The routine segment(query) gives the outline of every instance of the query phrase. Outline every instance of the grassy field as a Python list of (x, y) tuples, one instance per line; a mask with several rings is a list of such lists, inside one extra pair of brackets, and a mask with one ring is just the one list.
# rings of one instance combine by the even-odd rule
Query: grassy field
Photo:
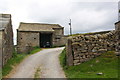
[[(65, 50), (61, 53), (60, 58), (60, 62), (65, 72), (67, 78), (118, 78), (118, 57), (116, 57), (116, 54), (115, 56), (114, 51), (110, 51), (106, 53), (105, 53), (98, 57), (89, 61), (76, 66), (69, 66), (71, 67), (66, 66), (65, 59), (66, 58), (65, 55)], [(102, 75), (97, 75), (97, 73), (102, 73)]]
[(22, 54), (24, 53), (20, 54), (16, 54), (18, 53), (14, 52), (12, 58), (8, 60), (7, 64), (5, 64), (2, 70), (2, 75), (3, 77), (7, 75), (7, 73), (8, 75), (10, 71), (18, 64), (23, 60), (24, 60), (24, 58), (30, 55), (40, 51), (42, 49), (35, 47), (34, 50), (31, 51), (30, 54), (24, 54), (26, 53)]
[(104, 34), (109, 32), (111, 31), (102, 31), (100, 32), (95, 32), (83, 33), (79, 33), (70, 35), (70, 36), (74, 36), (83, 35), (93, 35), (100, 34)]

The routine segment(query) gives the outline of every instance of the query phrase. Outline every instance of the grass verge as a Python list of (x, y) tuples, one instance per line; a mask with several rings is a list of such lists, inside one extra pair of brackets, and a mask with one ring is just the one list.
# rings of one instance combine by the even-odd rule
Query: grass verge
[(29, 53), (32, 54), (39, 52), (41, 49), (38, 47), (33, 47), (33, 50)]
[[(63, 68), (63, 69), (65, 72), (67, 78), (118, 78), (118, 58), (114, 53), (114, 51), (110, 51), (106, 53), (105, 53), (98, 57), (89, 61), (76, 66), (66, 66), (66, 63), (64, 62), (66, 58), (65, 55), (66, 53), (64, 49), (63, 51), (60, 55), (60, 62)], [(101, 75), (97, 75), (97, 73), (104, 73)]]
[[(16, 54), (16, 55), (12, 57), (12, 58), (8, 60), (6, 64), (4, 66), (2, 70), (2, 76), (6, 76), (8, 73), (9, 75), (9, 73), (13, 68), (13, 67), (21, 62), (27, 55), (28, 54)], [(15, 53), (14, 52), (14, 54), (15, 54)]]
[(58, 46), (52, 46), (52, 48), (63, 47), (65, 47), (65, 45), (62, 45)]
[(0, 67), (0, 80), (2, 79), (2, 69)]
[(66, 49), (64, 49), (60, 55), (59, 58), (61, 66), (64, 68), (66, 67)]
[(38, 67), (34, 75), (34, 80), (37, 80), (35, 79), (40, 78), (40, 67)]
[(3, 77), (9, 74), (12, 69), (18, 64), (26, 57), (30, 55), (40, 51), (42, 49), (38, 48), (34, 48), (30, 53), (31, 54), (27, 54), (23, 53), (25, 54), (19, 54), (15, 52), (17, 51), (14, 52), (12, 58), (9, 59), (2, 69), (2, 77)]

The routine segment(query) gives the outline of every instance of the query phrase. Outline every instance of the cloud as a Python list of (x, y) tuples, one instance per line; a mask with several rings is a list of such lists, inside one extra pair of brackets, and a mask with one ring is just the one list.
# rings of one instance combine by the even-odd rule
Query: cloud
[(68, 25), (70, 17), (72, 19), (72, 23), (73, 33), (80, 33), (97, 31), (106, 30), (110, 30), (114, 29), (114, 23), (117, 22), (118, 13), (117, 11), (118, 9), (117, 0), (111, 1), (112, 2), (106, 1), (107, 2), (102, 2), (99, 0), (101, 2), (98, 2), (91, 0), (88, 1), (88, 0), (67, 0), (11, 0), (0, 0), (0, 4), (1, 10), (0, 8), (0, 13), (7, 13), (12, 14), (12, 20), (14, 32), (14, 40), (16, 44), (16, 29), (18, 28), (19, 24), (19, 22), (29, 22), (48, 23), (59, 24), (65, 27), (65, 34), (69, 34), (69, 25)]
[(72, 2), (118, 2), (120, 0), (69, 0)]
[(114, 24), (117, 20), (117, 7), (116, 3), (97, 3), (93, 2), (95, 3), (80, 3), (74, 4), (74, 8), (72, 9), (75, 9), (71, 15), (72, 15), (73, 23), (73, 29), (74, 33), (87, 32), (97, 31), (104, 30), (109, 30), (114, 29)]

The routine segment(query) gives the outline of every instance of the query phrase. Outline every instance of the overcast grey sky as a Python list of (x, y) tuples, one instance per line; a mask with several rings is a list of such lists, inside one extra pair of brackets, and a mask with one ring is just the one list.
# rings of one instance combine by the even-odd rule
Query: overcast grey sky
[(48, 23), (59, 24), (64, 27), (65, 27), (65, 34), (68, 34), (69, 32), (69, 25), (68, 25), (70, 17), (72, 19), (72, 23), (73, 33), (78, 33), (93, 32), (107, 30), (113, 30), (115, 26), (114, 25), (115, 21), (116, 23), (118, 19), (118, 1), (120, 0), (0, 0), (0, 13), (11, 14), (12, 14), (12, 21), (14, 33), (14, 42), (16, 39), (16, 30), (18, 27), (20, 22), (24, 22), (39, 23)]

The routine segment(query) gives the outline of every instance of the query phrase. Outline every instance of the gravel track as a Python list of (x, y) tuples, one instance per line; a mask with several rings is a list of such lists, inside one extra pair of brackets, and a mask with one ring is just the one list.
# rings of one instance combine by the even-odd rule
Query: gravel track
[(10, 77), (8, 78), (35, 78), (34, 76), (37, 69), (40, 68), (40, 74), (39, 74), (40, 76), (38, 77), (43, 78), (65, 78), (65, 75), (60, 65), (59, 59), (59, 55), (62, 51), (64, 48), (65, 47), (60, 47), (62, 48), (56, 48), (44, 49), (41, 51), (28, 57), (25, 59), (14, 69), (13, 70), (10, 74)]

